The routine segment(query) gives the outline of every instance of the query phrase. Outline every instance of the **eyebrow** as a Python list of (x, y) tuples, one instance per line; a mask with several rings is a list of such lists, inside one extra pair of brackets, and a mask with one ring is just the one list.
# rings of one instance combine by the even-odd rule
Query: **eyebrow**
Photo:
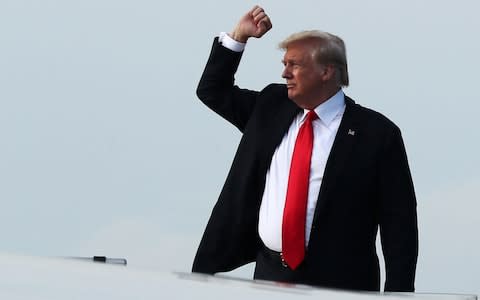
[(301, 60), (299, 59), (283, 59), (280, 61), (284, 64), (288, 63), (301, 64)]

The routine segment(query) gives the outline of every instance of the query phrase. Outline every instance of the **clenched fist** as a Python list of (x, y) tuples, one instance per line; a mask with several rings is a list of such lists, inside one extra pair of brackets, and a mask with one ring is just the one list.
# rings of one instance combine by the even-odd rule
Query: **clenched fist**
[(239, 42), (246, 43), (249, 37), (253, 37), (260, 38), (268, 31), (272, 28), (272, 24), (269, 18), (261, 6), (255, 6), (246, 14), (241, 18), (234, 29), (230, 34), (233, 39)]

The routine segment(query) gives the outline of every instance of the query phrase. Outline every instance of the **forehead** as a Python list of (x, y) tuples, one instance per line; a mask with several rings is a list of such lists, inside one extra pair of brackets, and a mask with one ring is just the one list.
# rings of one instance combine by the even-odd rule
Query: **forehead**
[(300, 60), (307, 59), (312, 57), (313, 49), (312, 44), (305, 41), (297, 41), (287, 46), (284, 56), (284, 60)]

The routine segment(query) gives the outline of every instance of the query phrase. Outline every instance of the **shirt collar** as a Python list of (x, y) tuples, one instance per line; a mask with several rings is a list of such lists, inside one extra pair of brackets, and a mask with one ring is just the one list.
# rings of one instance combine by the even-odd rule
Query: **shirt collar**
[[(345, 96), (341, 88), (337, 93), (327, 100), (316, 107), (314, 110), (317, 115), (322, 122), (328, 127), (335, 118), (342, 110), (345, 106)], [(309, 110), (305, 109), (301, 120), (305, 119), (306, 116)]]

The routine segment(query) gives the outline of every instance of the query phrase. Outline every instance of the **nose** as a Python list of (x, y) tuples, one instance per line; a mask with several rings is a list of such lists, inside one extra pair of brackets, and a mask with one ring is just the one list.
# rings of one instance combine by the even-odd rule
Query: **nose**
[(285, 66), (283, 71), (282, 74), (282, 78), (289, 79), (293, 76), (292, 75), (289, 67), (287, 66)]

